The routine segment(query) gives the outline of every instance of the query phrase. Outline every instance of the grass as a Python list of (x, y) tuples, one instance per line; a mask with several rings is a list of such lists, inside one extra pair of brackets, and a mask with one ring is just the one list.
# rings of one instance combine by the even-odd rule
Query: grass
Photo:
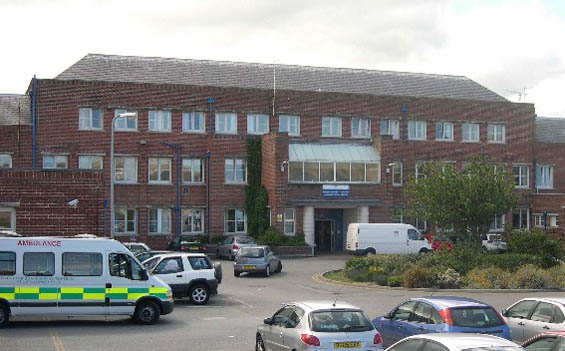
[(331, 271), (324, 274), (324, 277), (330, 280), (332, 280), (340, 282), (349, 282), (347, 283), (353, 282), (353, 281), (345, 276), (344, 271), (345, 270), (338, 270), (334, 271)]

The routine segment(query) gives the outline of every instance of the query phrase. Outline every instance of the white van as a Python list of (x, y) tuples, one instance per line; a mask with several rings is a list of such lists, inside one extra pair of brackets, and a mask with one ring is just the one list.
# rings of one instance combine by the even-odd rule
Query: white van
[(160, 315), (171, 313), (173, 309), (173, 298), (171, 288), (159, 278), (148, 274), (127, 248), (116, 240), (101, 238), (46, 237), (0, 237), (0, 327), (5, 326), (10, 316), (60, 315), (64, 316), (103, 315), (130, 315), (140, 324), (151, 324), (156, 322)]
[(346, 249), (349, 253), (353, 253), (358, 255), (383, 254), (400, 254), (423, 253), (433, 250), (425, 238), (416, 228), (409, 224), (393, 223), (351, 223), (348, 228)]

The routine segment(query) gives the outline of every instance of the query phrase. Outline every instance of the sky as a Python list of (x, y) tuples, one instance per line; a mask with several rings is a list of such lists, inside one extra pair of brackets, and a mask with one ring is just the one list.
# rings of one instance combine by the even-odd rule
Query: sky
[(3, 49), (0, 58), (0, 93), (24, 93), (32, 77), (52, 78), (89, 53), (287, 64), (329, 67), (340, 67), (466, 76), (514, 102), (534, 103), (537, 115), (547, 117), (565, 117), (565, 0), (274, 0), (135, 0), (0, 0), (0, 28)]

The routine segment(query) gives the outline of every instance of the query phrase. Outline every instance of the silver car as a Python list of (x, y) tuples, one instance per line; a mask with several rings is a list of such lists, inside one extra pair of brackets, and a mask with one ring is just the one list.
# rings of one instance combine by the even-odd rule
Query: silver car
[(420, 334), (408, 337), (401, 340), (386, 349), (386, 351), (525, 351), (522, 347), (508, 340), (495, 336), (483, 334), (461, 333), (432, 333), (428, 334)]
[(326, 301), (328, 302), (297, 302), (286, 304), (271, 317), (264, 319), (264, 323), (257, 328), (255, 347), (256, 351), (273, 350), (312, 350), (325, 349), (360, 350), (369, 351), (382, 350), (382, 337), (361, 309), (348, 303)]
[(224, 257), (229, 259), (233, 261), (239, 249), (239, 248), (243, 247), (256, 245), (255, 238), (248, 236), (230, 236), (225, 239), (222, 243), (218, 245), (216, 252), (216, 258), (220, 259)]
[(266, 277), (270, 276), (271, 272), (280, 273), (282, 270), (282, 263), (276, 255), (275, 256), (268, 246), (250, 246), (240, 248), (235, 258), (234, 267), (234, 276), (238, 278), (242, 272), (258, 272), (263, 273)]
[(505, 317), (510, 328), (513, 340), (517, 342), (522, 342), (542, 332), (557, 331), (565, 330), (565, 298), (554, 298), (548, 297), (546, 298), (527, 298), (520, 300), (501, 312), (504, 317)]

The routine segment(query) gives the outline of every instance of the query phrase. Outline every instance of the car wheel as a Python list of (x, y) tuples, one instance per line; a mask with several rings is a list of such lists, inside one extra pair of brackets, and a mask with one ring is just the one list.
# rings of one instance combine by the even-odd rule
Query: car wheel
[(139, 324), (148, 325), (154, 324), (158, 320), (160, 316), (160, 310), (156, 303), (149, 301), (143, 301), (138, 304), (135, 310), (134, 315), (134, 321)]
[(256, 341), (255, 350), (258, 351), (266, 351), (266, 349), (264, 345), (263, 341), (260, 335), (257, 335), (256, 337)]
[(429, 252), (429, 250), (425, 248), (421, 248), (423, 249), (420, 249), (419, 254), (425, 254)]
[(191, 302), (195, 305), (203, 305), (207, 303), (209, 299), (210, 295), (210, 291), (209, 291), (208, 287), (202, 284), (196, 284), (190, 289), (189, 296), (191, 300)]
[(235, 277), (239, 277), (241, 273), (242, 272), (234, 271), (234, 275)]
[(0, 304), (0, 328), (6, 327), (8, 323), (9, 319), (9, 314), (8, 307), (3, 304)]
[(282, 264), (279, 260), (277, 267), (276, 271), (274, 272), (279, 273), (282, 271)]
[(270, 276), (270, 265), (269, 263), (266, 267), (265, 272), (265, 276), (268, 277)]
[(372, 255), (376, 254), (375, 250), (371, 248), (369, 248), (368, 250), (367, 248), (366, 255), (367, 257), (374, 256)]

